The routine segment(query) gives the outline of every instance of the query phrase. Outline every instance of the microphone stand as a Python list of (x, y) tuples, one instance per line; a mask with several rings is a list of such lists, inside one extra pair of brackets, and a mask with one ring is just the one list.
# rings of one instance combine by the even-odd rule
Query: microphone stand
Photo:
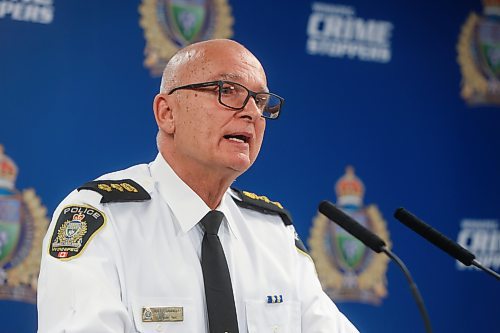
[(419, 292), (417, 287), (409, 271), (400, 258), (387, 248), (386, 244), (382, 239), (336, 207), (330, 201), (322, 201), (318, 208), (320, 212), (330, 219), (332, 222), (337, 224), (343, 228), (349, 233), (359, 240), (369, 248), (377, 253), (383, 252), (398, 265), (403, 272), (409, 283), (411, 291), (414, 297), (420, 312), (423, 318), (425, 327), (427, 333), (432, 333), (430, 319), (424, 304), (423, 299)]
[(482, 265), (480, 262), (474, 259), (475, 260), (472, 260), (471, 264), (491, 275), (497, 279), (498, 280), (500, 279), (500, 275), (494, 271), (487, 267)]
[(432, 333), (431, 322), (422, 297), (409, 271), (406, 266), (403, 262), (396, 254), (391, 251), (384, 245), (381, 249), (384, 253), (396, 263), (403, 272), (405, 276), (408, 281), (412, 294), (417, 304), (419, 310), (423, 319), (425, 327), (427, 333)]

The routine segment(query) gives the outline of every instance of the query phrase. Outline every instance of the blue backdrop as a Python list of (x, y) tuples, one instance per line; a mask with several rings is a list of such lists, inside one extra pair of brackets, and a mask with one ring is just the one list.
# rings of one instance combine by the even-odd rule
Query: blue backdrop
[[(386, 0), (376, 2), (365, 0), (342, 1), (325, 0), (321, 3), (354, 10), (354, 17), (390, 24), (389, 33), (380, 44), (390, 52), (390, 59), (380, 60), (313, 54), (308, 50), (310, 16), (319, 11), (312, 1), (244, 1), (230, 0), (233, 38), (247, 46), (261, 61), (267, 72), (270, 89), (287, 99), (279, 121), (269, 122), (261, 155), (251, 170), (237, 180), (236, 185), (279, 201), (292, 212), (297, 229), (304, 242), (308, 239), (317, 204), (325, 198), (335, 202), (334, 184), (342, 176), (347, 165), (353, 165), (366, 188), (365, 204), (377, 204), (386, 221), (394, 251), (406, 262), (419, 286), (428, 308), (435, 332), (491, 332), (498, 328), (499, 283), (479, 271), (458, 269), (456, 262), (409, 231), (392, 218), (393, 210), (403, 205), (456, 241), (464, 219), (499, 221), (500, 215), (500, 109), (492, 106), (470, 106), (461, 96), (461, 84), (464, 80), (458, 61), (457, 47), (462, 27), (471, 13), (484, 16), (481, 1), (428, 0), (413, 2)], [(140, 24), (139, 1), (56, 0), (22, 1), (0, 0), (0, 143), (19, 168), (16, 189), (35, 188), (50, 216), (60, 200), (75, 187), (104, 173), (154, 159), (156, 129), (151, 106), (160, 81), (143, 65), (146, 40)], [(379, 306), (346, 301), (337, 304), (362, 332), (423, 332), (423, 325), (405, 279), (393, 264), (389, 264), (387, 275), (388, 295)], [(0, 333), (36, 331), (36, 305), (3, 299), (0, 303)], [(52, 20), (43, 15), (37, 20), (8, 9), (24, 3), (52, 9)], [(500, 240), (499, 236), (491, 244), (492, 253), (498, 258)], [(315, 27), (326, 34), (327, 22)], [(498, 29), (492, 33), (500, 43)]]

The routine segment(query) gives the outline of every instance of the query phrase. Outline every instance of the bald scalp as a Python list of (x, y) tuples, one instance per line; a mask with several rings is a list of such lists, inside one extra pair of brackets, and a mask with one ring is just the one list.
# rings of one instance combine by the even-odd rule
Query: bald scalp
[(178, 85), (188, 84), (182, 80), (189, 75), (189, 71), (194, 72), (201, 68), (201, 66), (208, 65), (211, 57), (215, 55), (222, 57), (230, 50), (240, 53), (242, 62), (249, 63), (247, 59), (251, 59), (256, 65), (252, 67), (259, 67), (263, 72), (263, 68), (258, 60), (249, 50), (239, 43), (235, 41), (227, 39), (213, 39), (192, 44), (185, 47), (174, 54), (167, 64), (163, 72), (160, 89), (160, 93), (166, 93)]

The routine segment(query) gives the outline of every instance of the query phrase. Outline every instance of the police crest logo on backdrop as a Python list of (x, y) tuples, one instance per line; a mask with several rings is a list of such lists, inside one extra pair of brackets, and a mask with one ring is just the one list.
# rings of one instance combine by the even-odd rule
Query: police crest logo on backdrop
[(0, 300), (12, 300), (36, 303), (37, 278), (39, 273), (42, 241), (48, 225), (48, 220), (46, 216), (46, 209), (41, 204), (33, 189), (28, 189), (21, 192), (15, 188), (15, 183), (18, 172), (17, 165), (3, 152), (3, 148), (0, 144)]
[(462, 27), (457, 47), (458, 51), (458, 61), (460, 65), (462, 76), (462, 86), (461, 95), (463, 99), (471, 105), (475, 105), (500, 104), (500, 0), (483, 0), (483, 16), (477, 14), (472, 12)]
[(140, 24), (143, 29), (146, 41), (144, 66), (148, 68), (153, 76), (160, 76), (166, 64), (176, 51), (185, 46), (200, 41), (217, 38), (231, 38), (233, 19), (227, 0), (143, 0), (139, 8), (141, 16)]
[[(315, 262), (318, 274), (324, 290), (333, 299), (337, 302), (346, 301), (358, 302), (378, 305), (387, 294), (386, 272), (389, 259), (385, 256), (377, 256), (363, 244), (340, 227), (330, 221), (323, 214), (319, 214), (314, 218), (309, 241), (311, 256)], [(346, 167), (346, 173), (336, 182), (335, 189), (337, 199), (336, 206), (379, 236), (390, 246), (389, 234), (382, 216), (378, 209), (375, 205), (363, 206), (363, 198), (365, 190), (363, 182), (355, 175), (353, 167)]]

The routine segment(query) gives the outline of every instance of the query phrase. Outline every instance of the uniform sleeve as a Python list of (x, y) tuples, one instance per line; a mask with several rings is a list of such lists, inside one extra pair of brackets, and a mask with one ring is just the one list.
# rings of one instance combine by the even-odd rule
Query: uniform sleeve
[[(50, 254), (50, 247), (53, 242), (53, 232), (57, 233), (61, 228), (59, 220), (65, 207), (76, 205), (86, 207), (94, 207), (86, 202), (79, 200), (78, 195), (69, 196), (74, 199), (65, 200), (66, 205), (61, 204), (55, 213), (43, 242), (41, 268), (38, 283), (38, 333), (49, 333), (130, 332), (134, 332), (133, 325), (126, 308), (122, 302), (119, 279), (114, 254), (117, 250), (113, 248), (113, 235), (109, 220), (97, 231), (92, 236), (83, 249), (76, 256), (69, 258), (59, 258)], [(86, 229), (89, 233), (92, 226), (88, 225)], [(110, 215), (105, 217), (110, 220)]]
[[(297, 271), (299, 284), (298, 288), (301, 299), (301, 323), (303, 333), (359, 333), (355, 326), (341, 313), (333, 302), (324, 292), (319, 281), (314, 264), (311, 258), (299, 248), (297, 254), (298, 269)], [(295, 234), (295, 230), (290, 226), (291, 231)]]

